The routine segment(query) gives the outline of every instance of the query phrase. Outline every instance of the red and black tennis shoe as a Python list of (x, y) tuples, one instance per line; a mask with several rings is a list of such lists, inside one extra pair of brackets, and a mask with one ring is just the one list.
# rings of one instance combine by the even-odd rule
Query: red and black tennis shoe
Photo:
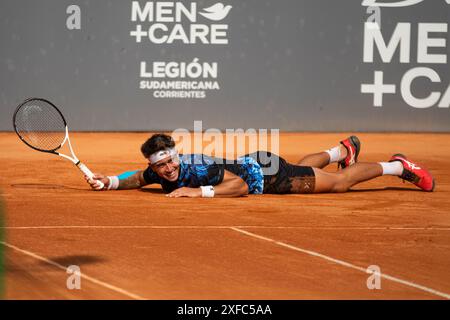
[(340, 167), (343, 169), (347, 167), (356, 163), (360, 152), (361, 144), (359, 140), (356, 136), (350, 136), (350, 137), (340, 142), (347, 150), (347, 156), (342, 160), (338, 162), (338, 167)]
[(420, 188), (425, 191), (432, 192), (435, 186), (435, 181), (431, 173), (424, 168), (415, 163), (414, 163), (407, 159), (404, 155), (400, 154), (396, 154), (391, 157), (390, 162), (397, 161), (401, 162), (403, 167), (403, 171), (400, 177), (402, 179), (410, 182), (414, 184)]

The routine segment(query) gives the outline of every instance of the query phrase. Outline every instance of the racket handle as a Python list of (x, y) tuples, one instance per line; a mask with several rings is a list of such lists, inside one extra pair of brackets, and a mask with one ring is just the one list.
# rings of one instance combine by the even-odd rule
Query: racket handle
[[(92, 179), (94, 176), (94, 175), (87, 166), (80, 162), (77, 165), (77, 166), (88, 178)], [(104, 185), (101, 181), (97, 180), (97, 184), (99, 189), (101, 189), (105, 186)]]

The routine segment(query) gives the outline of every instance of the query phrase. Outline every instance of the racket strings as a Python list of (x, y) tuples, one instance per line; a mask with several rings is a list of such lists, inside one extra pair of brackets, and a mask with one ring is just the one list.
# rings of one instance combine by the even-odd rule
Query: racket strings
[(59, 148), (64, 141), (66, 134), (66, 125), (63, 117), (55, 107), (44, 101), (35, 99), (27, 102), (18, 109), (15, 116), (15, 124), (16, 130), (20, 137), (27, 143), (35, 148), (46, 151), (51, 151)]

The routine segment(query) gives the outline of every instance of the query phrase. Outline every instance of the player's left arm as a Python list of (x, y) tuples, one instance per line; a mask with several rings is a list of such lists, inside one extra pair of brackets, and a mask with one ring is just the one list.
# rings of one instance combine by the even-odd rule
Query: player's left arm
[[(222, 182), (214, 187), (214, 197), (237, 197), (244, 196), (248, 194), (248, 185), (243, 179), (236, 175), (224, 169), (224, 176)], [(202, 188), (193, 188), (183, 187), (173, 191), (166, 196), (175, 198), (182, 197), (202, 197)]]

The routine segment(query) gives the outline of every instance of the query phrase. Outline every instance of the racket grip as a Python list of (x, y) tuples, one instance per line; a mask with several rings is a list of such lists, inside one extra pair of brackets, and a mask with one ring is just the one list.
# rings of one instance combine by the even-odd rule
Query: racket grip
[(87, 166), (80, 162), (77, 166), (87, 177), (92, 178), (94, 177), (94, 174), (89, 170)]
[[(89, 178), (91, 179), (95, 176), (94, 175), (87, 166), (80, 162), (77, 165), (77, 167)], [(98, 188), (101, 189), (105, 186), (104, 185), (101, 181), (97, 180)]]

